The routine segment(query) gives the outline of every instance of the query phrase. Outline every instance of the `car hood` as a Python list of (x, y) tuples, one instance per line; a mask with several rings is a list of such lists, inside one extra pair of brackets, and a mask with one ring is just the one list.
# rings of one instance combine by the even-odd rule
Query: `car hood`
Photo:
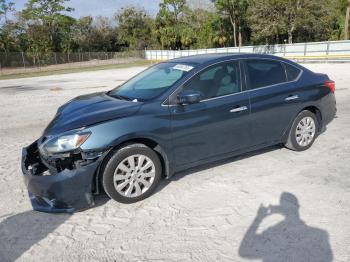
[(44, 132), (43, 136), (56, 135), (69, 130), (80, 128), (106, 121), (127, 116), (136, 113), (140, 107), (141, 103), (116, 99), (107, 95), (104, 93), (94, 93), (92, 94), (80, 96), (68, 102), (59, 108), (55, 117), (47, 127)]

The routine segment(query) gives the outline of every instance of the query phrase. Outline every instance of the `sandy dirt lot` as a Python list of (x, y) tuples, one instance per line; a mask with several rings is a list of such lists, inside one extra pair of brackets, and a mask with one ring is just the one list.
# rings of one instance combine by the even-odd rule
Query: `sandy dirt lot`
[[(101, 197), (97, 200), (97, 206), (86, 211), (69, 215), (46, 214), (32, 211), (22, 179), (20, 169), (20, 149), (39, 137), (43, 129), (54, 115), (58, 106), (77, 95), (110, 89), (140, 71), (142, 67), (13, 80), (0, 81), (0, 261), (178, 261), (275, 261), (285, 261), (285, 255), (292, 255), (295, 261), (350, 261), (350, 68), (350, 64), (306, 64), (314, 71), (327, 73), (337, 84), (338, 117), (328, 126), (327, 131), (318, 138), (310, 150), (298, 153), (279, 147), (261, 151), (176, 175), (169, 181), (164, 181), (156, 194), (144, 201), (130, 205), (123, 205)], [(281, 212), (266, 215), (263, 208), (258, 211), (261, 204), (265, 206), (276, 205)]]

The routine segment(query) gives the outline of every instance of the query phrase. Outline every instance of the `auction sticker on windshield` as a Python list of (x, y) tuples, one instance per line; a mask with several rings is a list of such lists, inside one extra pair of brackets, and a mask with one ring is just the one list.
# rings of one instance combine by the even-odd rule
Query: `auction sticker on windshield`
[(185, 65), (181, 64), (177, 64), (177, 65), (173, 67), (173, 69), (178, 70), (184, 71), (188, 72), (194, 68), (193, 66)]

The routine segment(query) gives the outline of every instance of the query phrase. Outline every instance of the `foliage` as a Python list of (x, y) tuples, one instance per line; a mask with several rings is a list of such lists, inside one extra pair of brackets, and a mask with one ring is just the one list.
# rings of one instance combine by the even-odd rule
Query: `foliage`
[(119, 42), (123, 45), (129, 48), (138, 50), (147, 48), (152, 43), (153, 37), (153, 32), (154, 22), (152, 18), (143, 10), (139, 10), (134, 7), (130, 7), (123, 9), (117, 13), (116, 18), (118, 25), (118, 30)]
[(76, 52), (142, 50), (146, 48), (181, 49), (218, 47), (257, 44), (270, 44), (290, 42), (333, 40), (338, 40), (346, 37), (345, 31), (347, 7), (349, 0), (209, 0), (205, 1), (185, 0), (162, 0), (156, 17), (149, 16), (146, 11), (132, 6), (119, 10), (113, 18), (88, 16), (75, 19), (71, 15), (73, 9), (69, 7), (69, 0), (27, 0), (25, 7), (21, 12), (15, 12), (15, 1), (7, 0), (0, 0), (0, 52), (9, 52), (18, 51), (36, 54), (43, 54), (47, 52)]
[(181, 49), (183, 44), (185, 46), (191, 43), (192, 39), (190, 33), (189, 28), (186, 28), (187, 24), (184, 18), (186, 12), (188, 8), (186, 5), (186, 0), (164, 0), (160, 5), (160, 9), (157, 15), (156, 20), (156, 31), (158, 40), (160, 43), (162, 48)]
[(15, 3), (11, 1), (5, 0), (0, 0), (0, 19), (4, 18), (6, 24), (7, 20), (8, 22), (8, 16), (7, 18), (8, 13), (10, 13), (14, 11), (14, 7)]
[[(231, 43), (235, 46), (243, 44), (243, 33), (246, 29), (247, 25), (247, 12), (249, 4), (248, 0), (217, 0), (213, 2), (215, 2), (215, 6), (222, 19), (225, 24), (231, 24), (231, 30), (229, 30), (229, 36), (232, 36)], [(238, 42), (237, 40), (238, 37)]]
[(26, 6), (21, 15), (28, 23), (28, 39), (32, 48), (37, 49), (37, 51), (49, 51), (46, 49), (53, 51), (57, 51), (61, 50), (66, 51), (70, 51), (70, 43), (67, 42), (67, 37), (69, 40), (71, 33), (71, 26), (75, 23), (75, 19), (64, 14), (66, 12), (70, 12), (74, 9), (65, 7), (63, 4), (69, 0), (29, 0), (26, 5)]
[(278, 43), (289, 42), (287, 43), (310, 41), (322, 41), (332, 39), (333, 30), (338, 30), (338, 23), (336, 18), (339, 17), (334, 0), (254, 0), (250, 6), (248, 12), (249, 21), (252, 32), (252, 39), (254, 43)]

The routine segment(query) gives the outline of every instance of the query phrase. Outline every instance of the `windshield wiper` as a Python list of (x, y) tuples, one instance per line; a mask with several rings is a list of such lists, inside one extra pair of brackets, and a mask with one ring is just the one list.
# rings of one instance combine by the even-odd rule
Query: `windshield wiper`
[(121, 100), (132, 101), (132, 99), (128, 97), (119, 95), (113, 95), (113, 97), (114, 97)]
[(132, 101), (133, 99), (128, 97), (114, 94), (112, 96), (111, 91), (108, 91), (106, 94), (117, 99), (121, 100)]

